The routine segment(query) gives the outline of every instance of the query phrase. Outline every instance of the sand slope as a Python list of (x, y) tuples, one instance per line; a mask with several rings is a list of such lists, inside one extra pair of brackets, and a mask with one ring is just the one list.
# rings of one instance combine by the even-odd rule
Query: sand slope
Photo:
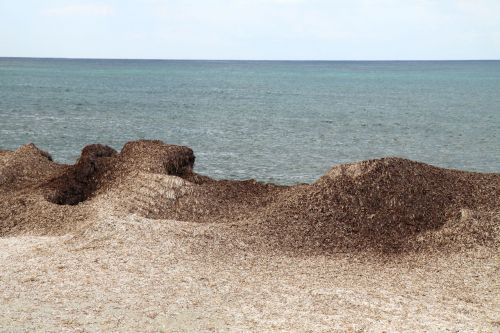
[(194, 155), (191, 149), (155, 141), (139, 141), (126, 144), (120, 153), (101, 145), (87, 146), (75, 166), (54, 163), (48, 154), (29, 144), (13, 152), (0, 152), (0, 277), (0, 331), (55, 331), (237, 332), (260, 331), (264, 332), (457, 331), (491, 332), (500, 329), (499, 240), (500, 216), (500, 175), (473, 173), (443, 169), (399, 158), (380, 159), (335, 167), (313, 184), (286, 187), (249, 181), (218, 181), (193, 173)]

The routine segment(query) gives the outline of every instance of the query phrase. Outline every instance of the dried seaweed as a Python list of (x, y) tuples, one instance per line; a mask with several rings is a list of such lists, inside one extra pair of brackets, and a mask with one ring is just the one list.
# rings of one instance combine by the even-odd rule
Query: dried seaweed
[[(161, 141), (143, 140), (127, 143), (119, 153), (104, 145), (91, 145), (84, 148), (78, 161), (73, 165), (64, 165), (53, 162), (50, 155), (31, 144), (12, 152), (1, 152), (0, 160), (0, 235), (31, 234), (64, 234), (92, 222), (97, 212), (109, 209), (160, 219), (171, 219), (232, 225), (231, 232), (239, 237), (251, 239), (255, 248), (271, 248), (299, 253), (324, 253), (340, 251), (377, 251), (394, 253), (442, 248), (459, 248), (463, 246), (498, 246), (498, 213), (500, 209), (500, 175), (476, 173), (444, 169), (400, 158), (387, 158), (337, 166), (313, 184), (282, 186), (251, 181), (215, 180), (193, 172), (195, 157), (192, 150), (187, 147), (165, 144)], [(468, 214), (474, 218), (464, 218), (464, 212)]]

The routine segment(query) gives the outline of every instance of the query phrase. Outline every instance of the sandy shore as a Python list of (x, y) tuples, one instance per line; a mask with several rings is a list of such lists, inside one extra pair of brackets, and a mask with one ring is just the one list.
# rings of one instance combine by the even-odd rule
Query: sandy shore
[(77, 236), (43, 237), (20, 236), (0, 238), (0, 259), (2, 266), (0, 277), (0, 327), (2, 332), (99, 332), (103, 331), (140, 332), (378, 332), (386, 331), (469, 332), (493, 332), (500, 329), (499, 255), (487, 249), (477, 249), (466, 253), (427, 256), (423, 255), (381, 259), (369, 256), (341, 254), (330, 256), (295, 257), (277, 254), (254, 253), (245, 249), (245, 243), (224, 240), (226, 231), (217, 226), (165, 220), (150, 220), (136, 216), (121, 218), (105, 217), (84, 234)]
[(499, 175), (468, 173), (442, 169), (402, 159), (386, 159), (336, 167), (314, 184), (283, 187), (255, 182), (215, 181), (192, 172), (194, 157), (188, 148), (153, 142), (132, 143), (120, 153), (101, 147), (87, 149), (75, 166), (59, 165), (33, 146), (25, 146), (14, 152), (3, 152), (0, 158), (0, 332), (389, 332), (412, 331), (441, 332), (495, 332), (500, 330)]

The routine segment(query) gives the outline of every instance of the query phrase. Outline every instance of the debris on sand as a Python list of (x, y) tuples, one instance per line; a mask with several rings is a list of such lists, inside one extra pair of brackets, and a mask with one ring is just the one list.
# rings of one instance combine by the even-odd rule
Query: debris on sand
[[(407, 250), (416, 250), (425, 245), (420, 242), (424, 233), (437, 233), (440, 229), (451, 227), (456, 231), (456, 224), (462, 222), (461, 214), (464, 210), (476, 212), (485, 230), (479, 234), (469, 235), (469, 241), (484, 244), (492, 240), (489, 233), (494, 226), (498, 226), (498, 221), (480, 214), (487, 212), (499, 212), (500, 204), (500, 174), (481, 174), (444, 169), (400, 158), (384, 158), (335, 167), (313, 184), (293, 187), (282, 193), (262, 214), (267, 229), (275, 234), (280, 233), (279, 242), (286, 246), (297, 248), (314, 248), (322, 250), (347, 249), (356, 249), (360, 250), (373, 249), (388, 252)], [(453, 242), (452, 237), (447, 240)]]
[(0, 151), (0, 236), (22, 234), (65, 234), (90, 223), (101, 210), (113, 210), (123, 214), (132, 213), (151, 218), (183, 220), (204, 223), (224, 223), (234, 225), (233, 232), (242, 237), (251, 237), (254, 245), (304, 253), (346, 251), (378, 251), (395, 253), (403, 251), (415, 251), (432, 248), (452, 248), (499, 245), (500, 174), (484, 174), (444, 169), (400, 158), (386, 158), (336, 166), (313, 184), (286, 186), (260, 183), (253, 180), (244, 181), (216, 180), (193, 172), (195, 157), (191, 148), (149, 140), (128, 142), (119, 153), (108, 146), (96, 144), (85, 147), (75, 165), (65, 165), (54, 162), (49, 154), (30, 144), (11, 152)]

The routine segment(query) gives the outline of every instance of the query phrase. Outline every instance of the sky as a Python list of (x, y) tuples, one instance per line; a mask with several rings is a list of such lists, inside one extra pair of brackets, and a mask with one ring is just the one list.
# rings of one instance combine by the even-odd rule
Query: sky
[(0, 0), (0, 56), (9, 57), (123, 58), (143, 59), (235, 59), (276, 60), (401, 60), (500, 59), (500, 0), (241, 0), (17, 0)]

